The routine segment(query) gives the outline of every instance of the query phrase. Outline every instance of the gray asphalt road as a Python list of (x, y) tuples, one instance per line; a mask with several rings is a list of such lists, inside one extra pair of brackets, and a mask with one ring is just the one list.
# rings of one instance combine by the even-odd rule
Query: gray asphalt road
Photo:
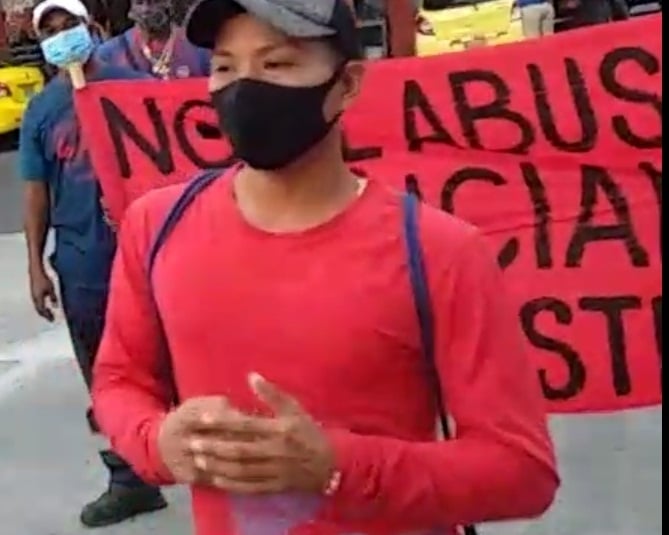
[(21, 185), (16, 176), (16, 152), (0, 152), (0, 352), (4, 344), (32, 338), (50, 327), (36, 317), (28, 300), (28, 290), (26, 274), (26, 259), (23, 239), (19, 232), (21, 228)]
[[(82, 535), (89, 532), (77, 525), (79, 507), (104, 487), (104, 474), (95, 454), (97, 445), (86, 431), (83, 415), (87, 396), (73, 360), (63, 323), (48, 326), (35, 317), (28, 300), (24, 246), (20, 234), (20, 188), (13, 175), (14, 154), (0, 154), (0, 535)], [(558, 449), (563, 484), (557, 502), (545, 518), (532, 523), (495, 525), (481, 530), (483, 535), (660, 535), (662, 531), (662, 413), (660, 408), (607, 415), (552, 417), (551, 424)], [(101, 535), (186, 535), (189, 531), (188, 501), (182, 489), (169, 490), (171, 505), (166, 511), (112, 528), (96, 531)]]
[[(75, 365), (65, 352), (48, 358), (20, 380), (11, 394), (0, 395), (0, 522), (2, 535), (83, 535), (87, 532), (77, 525), (78, 506), (102, 489), (104, 475), (95, 454), (95, 443), (86, 433), (83, 416), (86, 399)], [(610, 416), (568, 417), (552, 418), (552, 425), (560, 459), (563, 483), (558, 500), (551, 511), (543, 520), (531, 523), (490, 526), (481, 530), (482, 535), (658, 535), (662, 534), (661, 513), (661, 433), (662, 415), (658, 409)], [(172, 506), (165, 511), (117, 527), (99, 531), (100, 535), (186, 535), (189, 523), (187, 500), (182, 490), (170, 491)], [(67, 349), (65, 337), (55, 334), (43, 340), (43, 349), (34, 345), (34, 351)], [(287, 535), (279, 532), (266, 535)]]
[(10, 233), (19, 231), (21, 227), (20, 202), (20, 184), (16, 177), (16, 152), (0, 152), (0, 234)]

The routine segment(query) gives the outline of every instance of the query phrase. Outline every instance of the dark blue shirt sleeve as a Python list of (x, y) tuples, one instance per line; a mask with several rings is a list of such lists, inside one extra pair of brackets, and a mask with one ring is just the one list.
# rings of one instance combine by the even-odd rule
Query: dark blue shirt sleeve
[(98, 60), (107, 63), (112, 59), (113, 45), (113, 39), (101, 44), (97, 46), (94, 53), (94, 57)]
[(28, 181), (48, 182), (48, 165), (45, 156), (41, 133), (41, 126), (42, 122), (37, 104), (34, 99), (28, 106), (23, 118), (20, 131), (20, 138), (18, 156), (19, 177), (23, 180)]

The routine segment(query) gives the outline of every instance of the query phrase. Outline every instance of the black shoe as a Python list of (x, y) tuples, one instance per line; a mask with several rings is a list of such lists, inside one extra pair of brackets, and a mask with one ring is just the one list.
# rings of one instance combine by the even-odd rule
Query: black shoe
[(125, 487), (117, 485), (111, 485), (108, 490), (94, 501), (84, 506), (79, 519), (83, 525), (91, 528), (107, 526), (118, 523), (138, 515), (163, 509), (167, 506), (167, 502), (158, 488), (146, 485), (137, 487)]

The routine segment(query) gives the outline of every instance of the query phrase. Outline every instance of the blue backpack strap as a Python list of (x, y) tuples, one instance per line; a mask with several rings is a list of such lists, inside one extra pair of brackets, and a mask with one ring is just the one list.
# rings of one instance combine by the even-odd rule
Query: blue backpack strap
[[(170, 209), (158, 230), (151, 246), (147, 260), (147, 275), (150, 287), (152, 290), (152, 274), (156, 259), (158, 254), (173, 230), (195, 198), (219, 177), (224, 173), (222, 169), (212, 169), (203, 172), (195, 177), (184, 189), (179, 197)], [(161, 335), (161, 340), (163, 348), (165, 370), (170, 386), (172, 397), (172, 402), (175, 406), (179, 404), (179, 395), (173, 372), (172, 359), (160, 312), (156, 304), (156, 309)]]
[(435, 358), (433, 313), (427, 280), (418, 224), (419, 201), (414, 194), (405, 193), (403, 199), (403, 220), (404, 234), (408, 257), (409, 272), (413, 295), (414, 304), (419, 323), (422, 347), (424, 358), (431, 384), (433, 388), (441, 425), (446, 438), (449, 438), (449, 431), (447, 415), (444, 409), (443, 397)]
[(187, 209), (198, 195), (224, 172), (220, 169), (211, 169), (203, 172), (197, 176), (186, 186), (181, 194), (167, 214), (156, 234), (150, 249), (147, 261), (147, 273), (150, 280), (157, 256), (165, 242), (180, 220)]
[[(415, 309), (418, 317), (423, 353), (430, 383), (433, 390), (443, 434), (445, 439), (449, 439), (451, 434), (435, 357), (434, 334), (434, 318), (425, 268), (424, 256), (420, 240), (420, 233), (418, 220), (420, 201), (413, 193), (405, 193), (403, 197), (403, 226), (405, 242), (407, 250), (409, 271)], [(464, 535), (478, 535), (474, 526), (464, 526)]]

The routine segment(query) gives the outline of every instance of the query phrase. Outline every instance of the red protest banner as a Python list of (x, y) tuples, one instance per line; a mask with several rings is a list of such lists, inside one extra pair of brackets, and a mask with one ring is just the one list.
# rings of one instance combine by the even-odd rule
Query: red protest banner
[[(661, 97), (661, 15), (560, 35), (543, 40), (426, 59), (409, 59), (371, 63), (363, 95), (345, 119), (348, 160), (382, 180), (418, 190), (426, 200), (482, 226), (498, 248), (498, 258), (519, 298), (519, 318), (535, 358), (543, 391), (553, 411), (607, 410), (661, 403)], [(189, 178), (197, 168), (225, 166), (230, 160), (229, 148), (221, 138), (203, 79), (171, 82), (108, 82), (92, 84), (76, 96), (85, 137), (112, 215), (118, 220), (129, 202), (149, 189)]]
[[(544, 40), (472, 50), (466, 53), (427, 58), (382, 61), (370, 64), (363, 93), (354, 108), (345, 117), (351, 160), (381, 158), (396, 152), (438, 155), (446, 147), (505, 151), (536, 156), (560, 155), (581, 161), (628, 162), (661, 155), (661, 15), (556, 35)], [(112, 214), (118, 218), (129, 200), (157, 185), (182, 180), (199, 167), (224, 165), (229, 154), (222, 142), (203, 79), (170, 82), (106, 82), (92, 85), (77, 93), (77, 104), (84, 132)]]
[(417, 189), (424, 199), (482, 227), (494, 245), (501, 266), (518, 299), (521, 324), (535, 357), (542, 389), (552, 411), (560, 412), (610, 410), (661, 402), (661, 306), (662, 302), (660, 225), (661, 221), (661, 170), (647, 161), (635, 168), (613, 168), (595, 164), (572, 162), (543, 165), (541, 159), (486, 153), (471, 157), (471, 153), (454, 150), (446, 157), (427, 157), (423, 155), (403, 155), (361, 164), (365, 172), (398, 185)]

